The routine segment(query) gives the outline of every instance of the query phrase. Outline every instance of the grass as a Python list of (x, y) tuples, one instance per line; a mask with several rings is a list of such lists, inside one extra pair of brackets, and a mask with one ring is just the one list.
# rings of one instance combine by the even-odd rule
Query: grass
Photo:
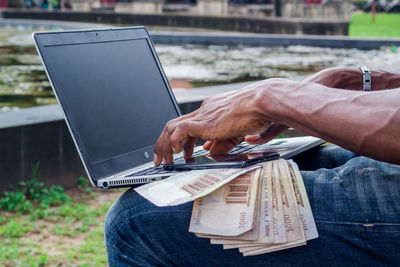
[(375, 23), (372, 22), (370, 13), (356, 13), (352, 15), (351, 21), (349, 27), (349, 36), (356, 37), (400, 37), (400, 13), (395, 14), (379, 13), (376, 14), (376, 19)]
[(113, 202), (121, 194), (120, 190), (105, 191), (94, 190), (89, 187), (87, 179), (82, 177), (77, 180), (77, 188), (65, 192), (60, 186), (47, 188), (41, 183), (34, 166), (32, 178), (23, 184), (15, 191), (6, 193), (0, 200), (0, 266), (107, 266), (107, 260), (103, 232), (103, 225), (105, 214)]

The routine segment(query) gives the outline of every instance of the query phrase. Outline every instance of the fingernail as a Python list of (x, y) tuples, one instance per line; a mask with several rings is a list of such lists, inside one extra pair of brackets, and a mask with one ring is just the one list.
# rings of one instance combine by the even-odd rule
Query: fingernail
[(254, 141), (255, 141), (261, 138), (261, 136), (259, 135), (255, 135), (253, 136), (249, 136), (247, 139)]
[(154, 154), (153, 159), (154, 162), (157, 162), (157, 156), (158, 155)]

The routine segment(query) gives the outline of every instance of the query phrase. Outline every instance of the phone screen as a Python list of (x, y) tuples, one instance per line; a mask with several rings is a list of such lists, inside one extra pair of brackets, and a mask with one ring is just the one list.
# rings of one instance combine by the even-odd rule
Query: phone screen
[(236, 154), (214, 155), (210, 155), (210, 154), (199, 156), (194, 157), (187, 160), (182, 159), (178, 160), (175, 160), (174, 164), (185, 164), (200, 163), (198, 164), (205, 163), (209, 163), (222, 162), (220, 163), (227, 162), (245, 162), (249, 160), (262, 157), (266, 157), (270, 155), (277, 154), (274, 152), (265, 152), (261, 153), (242, 153)]

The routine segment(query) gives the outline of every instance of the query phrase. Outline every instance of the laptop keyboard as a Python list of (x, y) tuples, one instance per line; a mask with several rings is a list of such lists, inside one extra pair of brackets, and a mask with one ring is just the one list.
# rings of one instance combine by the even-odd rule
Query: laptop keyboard
[(251, 145), (246, 143), (242, 143), (240, 144), (230, 151), (230, 154), (237, 154), (246, 152), (252, 149), (258, 145)]
[[(152, 175), (165, 174), (178, 173), (184, 171), (182, 170), (166, 170), (161, 166), (155, 166), (135, 172), (126, 176), (127, 177), (139, 176), (146, 175)], [(231, 155), (233, 152), (234, 154), (243, 153), (257, 146), (255, 145), (251, 145), (246, 143), (242, 143), (240, 144), (230, 151)], [(203, 149), (201, 149), (195, 152), (194, 152), (192, 156), (195, 157), (205, 155), (209, 153), (210, 152)], [(175, 160), (181, 160), (183, 159), (182, 155), (181, 157), (175, 158)]]

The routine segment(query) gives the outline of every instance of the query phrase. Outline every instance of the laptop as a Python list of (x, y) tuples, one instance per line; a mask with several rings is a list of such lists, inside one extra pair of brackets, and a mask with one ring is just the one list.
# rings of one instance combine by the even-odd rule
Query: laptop
[[(144, 27), (128, 27), (121, 28), (69, 31), (38, 32), (33, 34), (37, 50), (41, 58), (51, 85), (64, 113), (66, 122), (91, 183), (94, 187), (107, 188), (133, 186), (155, 181), (168, 177), (182, 171), (165, 169), (161, 166), (155, 167), (152, 161), (154, 153), (154, 145), (167, 122), (181, 115), (180, 109), (168, 82), (148, 33)], [(304, 137), (303, 139), (289, 140), (276, 140), (262, 146), (263, 150), (276, 149), (284, 157), (292, 156), (324, 142), (320, 138)], [(243, 142), (230, 153), (237, 153), (257, 148)], [(194, 156), (208, 154), (200, 147), (195, 147)], [(173, 156), (177, 160), (182, 159), (182, 154), (178, 154)], [(289, 144), (294, 142), (298, 144), (293, 147)]]

